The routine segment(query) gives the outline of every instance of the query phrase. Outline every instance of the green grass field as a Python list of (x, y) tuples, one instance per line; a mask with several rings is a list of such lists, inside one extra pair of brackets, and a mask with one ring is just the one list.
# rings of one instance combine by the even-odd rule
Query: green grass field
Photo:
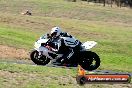
[[(23, 49), (28, 50), (32, 49), (33, 47), (34, 42), (43, 34), (47, 32), (50, 32), (50, 29), (54, 26), (59, 26), (65, 31), (73, 35), (81, 41), (83, 42), (91, 40), (99, 42), (98, 43), (98, 45), (92, 50), (94, 51), (100, 56), (101, 60), (101, 66), (97, 69), (102, 69), (126, 72), (132, 72), (132, 31), (132, 11), (131, 9), (121, 8), (114, 8), (98, 6), (90, 5), (88, 3), (82, 2), (72, 3), (74, 2), (69, 2), (62, 0), (20, 0), (1, 0), (0, 3), (0, 45), (5, 45)], [(58, 86), (59, 84), (55, 84), (61, 82), (59, 81), (55, 81), (56, 79), (55, 78), (53, 82), (53, 86), (51, 82), (50, 86), (48, 83), (53, 81), (50, 79), (47, 84), (38, 84), (40, 83), (38, 82), (43, 83), (43, 79), (38, 79), (44, 77), (45, 75), (49, 77), (51, 76), (44, 72), (46, 71), (44, 70), (48, 69), (48, 71), (54, 71), (50, 74), (57, 74), (53, 75), (53, 77), (57, 75), (58, 74), (62, 75), (62, 79), (63, 81), (63, 74), (65, 80), (65, 73), (68, 74), (73, 74), (69, 76), (71, 77), (77, 73), (73, 70), (57, 69), (43, 67), (37, 67), (22, 65), (1, 64), (0, 69), (0, 73), (8, 71), (11, 75), (13, 73), (17, 75), (19, 73), (23, 75), (24, 73), (26, 74), (25, 78), (19, 79), (18, 77), (18, 80), (22, 81), (26, 79), (29, 74), (31, 78), (34, 74), (36, 76), (32, 79), (29, 79), (30, 82), (29, 85), (23, 84), (23, 88), (28, 87), (26, 88), (37, 88), (45, 86), (53, 88)], [(27, 9), (31, 10), (33, 14), (32, 16), (27, 16), (19, 14), (26, 9)], [(9, 82), (3, 77), (0, 80), (3, 84), (1, 85), (0, 86), (5, 86), (5, 84)], [(66, 83), (70, 84), (66, 85), (66, 87), (72, 87), (76, 84), (74, 83), (70, 83), (69, 79)], [(10, 86), (12, 87), (19, 85), (12, 82), (11, 81), (11, 85), (15, 84), (14, 86)], [(38, 73), (39, 74), (39, 70), (42, 75), (42, 76), (37, 77)], [(106, 86), (99, 85), (99, 86), (100, 88), (104, 87), (105, 88)], [(91, 84), (91, 87), (96, 88), (98, 85), (92, 86)], [(60, 73), (56, 73), (56, 70), (60, 71)], [(34, 87), (33, 86), (34, 83), (38, 83)], [(25, 68), (23, 69), (28, 68), (30, 69), (23, 70), (21, 69)], [(38, 80), (36, 81), (30, 81), (34, 79)], [(57, 76), (57, 80), (59, 79), (58, 76)], [(41, 68), (42, 70), (42, 74), (41, 72)], [(80, 86), (77, 86), (74, 88), (78, 87)], [(60, 84), (62, 86), (63, 86), (63, 82), (62, 85)], [(69, 71), (70, 73), (67, 72)], [(27, 73), (29, 72), (30, 74)]]

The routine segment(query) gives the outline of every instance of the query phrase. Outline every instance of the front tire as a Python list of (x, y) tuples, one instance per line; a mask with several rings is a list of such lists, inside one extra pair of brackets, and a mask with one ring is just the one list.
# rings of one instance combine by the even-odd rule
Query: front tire
[(37, 50), (33, 50), (30, 54), (30, 57), (33, 62), (38, 65), (45, 65), (49, 63), (50, 61), (50, 59), (44, 56), (43, 56), (39, 58), (38, 59), (39, 53)]
[(79, 63), (82, 67), (83, 68), (86, 70), (92, 71), (93, 70), (97, 69), (100, 65), (100, 59), (98, 55), (94, 52), (88, 51), (84, 52), (81, 54), (82, 59), (81, 57), (81, 60), (79, 62)]

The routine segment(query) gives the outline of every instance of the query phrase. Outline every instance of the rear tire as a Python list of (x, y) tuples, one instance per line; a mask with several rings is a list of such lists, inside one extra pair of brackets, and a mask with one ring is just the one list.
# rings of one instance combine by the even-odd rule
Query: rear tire
[[(85, 51), (87, 52), (83, 52), (81, 55), (81, 58), (79, 62), (79, 63), (82, 67), (83, 68), (86, 70), (92, 71), (93, 70), (97, 69), (100, 65), (100, 59), (98, 55), (94, 52), (89, 51)], [(94, 60), (95, 62), (93, 65)]]
[(43, 56), (39, 58), (38, 59), (39, 53), (37, 50), (32, 50), (30, 54), (30, 57), (33, 62), (38, 65), (45, 65), (49, 63), (50, 61), (50, 59), (44, 56)]

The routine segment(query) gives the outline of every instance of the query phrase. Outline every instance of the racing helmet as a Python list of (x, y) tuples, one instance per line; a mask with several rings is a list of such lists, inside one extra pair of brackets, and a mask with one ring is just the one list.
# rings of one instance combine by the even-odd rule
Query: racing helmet
[(51, 36), (54, 37), (58, 37), (59, 36), (61, 32), (61, 28), (57, 27), (53, 27), (51, 30)]

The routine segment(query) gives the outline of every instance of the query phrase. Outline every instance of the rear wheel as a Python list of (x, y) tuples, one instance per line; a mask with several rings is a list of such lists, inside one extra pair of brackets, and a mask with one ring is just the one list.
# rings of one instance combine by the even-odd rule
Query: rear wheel
[(49, 63), (50, 61), (50, 59), (44, 56), (38, 57), (39, 56), (39, 52), (37, 50), (33, 50), (30, 54), (30, 57), (33, 62), (38, 65), (45, 65)]
[(97, 69), (100, 65), (100, 60), (99, 56), (95, 53), (90, 51), (85, 51), (87, 52), (83, 52), (81, 56), (81, 61), (80, 59), (79, 63), (85, 70), (89, 70), (89, 71)]

